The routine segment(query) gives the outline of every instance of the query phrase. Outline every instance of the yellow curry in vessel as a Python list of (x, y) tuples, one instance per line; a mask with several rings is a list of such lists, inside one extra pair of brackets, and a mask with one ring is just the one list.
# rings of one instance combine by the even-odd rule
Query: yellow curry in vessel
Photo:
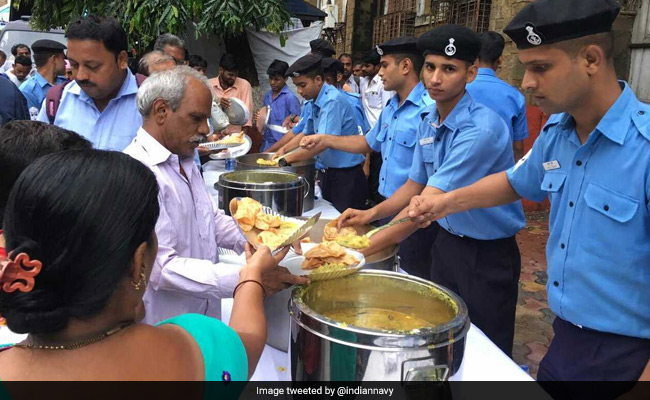
[(390, 310), (377, 308), (336, 308), (327, 312), (323, 313), (324, 316), (346, 325), (351, 325), (363, 328), (387, 330), (390, 331), (410, 331), (416, 329), (421, 329), (437, 325), (437, 323), (443, 323), (449, 320), (446, 316), (442, 318), (436, 323), (419, 318), (416, 316), (394, 310)]

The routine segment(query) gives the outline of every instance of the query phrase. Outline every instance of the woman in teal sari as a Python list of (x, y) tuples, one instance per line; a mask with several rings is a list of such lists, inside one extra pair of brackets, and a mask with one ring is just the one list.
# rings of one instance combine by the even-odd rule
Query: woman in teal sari
[(246, 380), (255, 369), (266, 340), (266, 325), (262, 302), (264, 294), (261, 280), (264, 272), (274, 269), (286, 252), (273, 257), (267, 247), (249, 255), (247, 265), (242, 268), (234, 302), (230, 327), (215, 319), (195, 314), (181, 315), (153, 326), (137, 323), (142, 317), (142, 299), (157, 251), (157, 241), (154, 229), (159, 212), (157, 182), (150, 170), (129, 156), (120, 153), (92, 150), (60, 152), (40, 158), (23, 172), (13, 188), (7, 205), (4, 230), (9, 258), (0, 262), (0, 311), (11, 330), (17, 333), (28, 333), (27, 340), (0, 350), (0, 380), (186, 380), (229, 381)]

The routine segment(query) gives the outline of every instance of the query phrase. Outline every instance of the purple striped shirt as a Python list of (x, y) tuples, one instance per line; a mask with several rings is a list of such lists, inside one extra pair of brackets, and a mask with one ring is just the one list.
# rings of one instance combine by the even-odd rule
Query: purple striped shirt
[[(151, 168), (156, 177), (160, 188), (159, 196), (160, 216), (156, 225), (159, 249), (144, 298), (146, 314), (144, 322), (152, 324), (183, 313), (198, 313), (217, 318), (221, 318), (221, 298), (229, 298), (238, 280), (241, 267), (219, 263), (217, 247), (232, 249), (239, 253), (243, 251), (245, 240), (234, 220), (219, 209), (210, 195), (192, 158), (180, 158), (168, 150), (141, 127), (132, 143), (123, 151)], [(180, 173), (181, 166), (185, 172), (187, 179)]]

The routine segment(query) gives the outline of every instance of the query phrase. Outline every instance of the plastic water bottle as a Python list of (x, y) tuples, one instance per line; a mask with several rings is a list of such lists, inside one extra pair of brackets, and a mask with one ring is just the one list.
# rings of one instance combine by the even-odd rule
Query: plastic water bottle
[(225, 163), (225, 167), (226, 171), (234, 171), (235, 169), (235, 165), (236, 163), (234, 158), (230, 157), (226, 159)]

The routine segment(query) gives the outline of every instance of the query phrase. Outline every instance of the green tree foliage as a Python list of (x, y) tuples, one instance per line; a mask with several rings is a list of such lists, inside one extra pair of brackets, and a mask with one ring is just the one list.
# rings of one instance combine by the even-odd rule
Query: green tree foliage
[(226, 38), (241, 35), (248, 26), (257, 29), (265, 28), (271, 32), (280, 32), (290, 21), (290, 17), (286, 9), (285, 0), (111, 0), (20, 0), (32, 5), (32, 26), (37, 29), (48, 29), (54, 27), (65, 27), (70, 22), (87, 13), (115, 16), (126, 30), (133, 43), (137, 42), (137, 48), (141, 50), (147, 47), (162, 33), (184, 34), (189, 26), (194, 26), (196, 37), (219, 37)]

